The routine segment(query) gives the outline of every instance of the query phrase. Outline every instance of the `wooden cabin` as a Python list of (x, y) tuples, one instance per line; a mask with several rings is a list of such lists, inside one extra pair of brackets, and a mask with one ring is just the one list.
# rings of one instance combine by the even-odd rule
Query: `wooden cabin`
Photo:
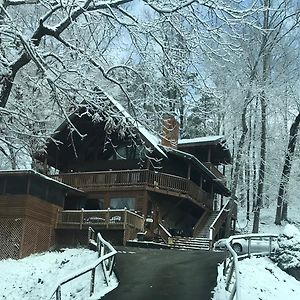
[[(168, 242), (173, 236), (181, 236), (207, 239), (210, 247), (216, 236), (221, 236), (227, 214), (228, 201), (223, 198), (231, 195), (226, 185), (226, 180), (224, 174), (225, 166), (231, 163), (231, 155), (223, 136), (204, 137), (192, 139), (179, 139), (179, 125), (175, 118), (167, 116), (162, 123), (163, 128), (161, 138), (150, 132), (138, 122), (113, 98), (101, 92), (98, 99), (92, 104), (84, 104), (61, 124), (47, 144), (44, 152), (36, 157), (44, 166), (44, 172), (48, 172), (49, 167), (56, 170), (58, 174), (52, 175), (53, 179), (83, 191), (83, 195), (67, 195), (64, 204), (64, 210), (59, 213), (57, 227), (57, 238), (63, 241), (91, 225), (102, 232), (105, 237), (114, 242), (125, 243), (140, 236), (148, 240)], [(237, 214), (233, 213), (232, 230), (235, 225), (234, 219)]]
[[(166, 116), (162, 122), (162, 133), (160, 137), (150, 132), (130, 115), (116, 100), (101, 92), (92, 104), (84, 103), (61, 124), (45, 145), (45, 151), (36, 155), (36, 159), (40, 164), (43, 175), (34, 171), (0, 171), (0, 258), (20, 258), (35, 252), (41, 252), (53, 247), (82, 245), (88, 242), (88, 228), (91, 226), (114, 244), (125, 244), (129, 241), (154, 242), (171, 247), (198, 249), (211, 249), (215, 239), (223, 236), (228, 213), (230, 192), (226, 186), (225, 166), (231, 163), (231, 155), (223, 136), (202, 137), (191, 139), (179, 139), (179, 124), (173, 116)], [(236, 215), (236, 208), (230, 220), (234, 231)]]

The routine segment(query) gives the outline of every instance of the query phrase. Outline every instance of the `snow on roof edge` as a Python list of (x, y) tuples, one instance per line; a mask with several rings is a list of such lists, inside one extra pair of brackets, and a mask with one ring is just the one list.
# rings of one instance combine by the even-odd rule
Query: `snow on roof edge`
[(220, 140), (225, 139), (224, 135), (218, 135), (214, 136), (209, 136), (201, 137), (186, 139), (179, 139), (178, 144), (181, 145), (187, 144), (202, 143), (209, 143), (216, 142)]

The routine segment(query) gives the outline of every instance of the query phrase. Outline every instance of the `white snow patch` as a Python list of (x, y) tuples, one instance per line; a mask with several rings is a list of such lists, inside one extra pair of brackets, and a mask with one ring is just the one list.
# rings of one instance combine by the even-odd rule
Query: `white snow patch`
[(216, 136), (210, 136), (200, 137), (188, 139), (180, 139), (177, 143), (181, 145), (186, 144), (199, 143), (214, 142), (224, 139), (224, 136), (220, 135)]
[[(49, 299), (51, 291), (56, 288), (57, 284), (62, 280), (72, 274), (76, 274), (77, 271), (93, 263), (98, 258), (98, 254), (93, 251), (85, 249), (65, 249), (61, 252), (48, 252), (41, 254), (35, 254), (20, 260), (9, 259), (0, 261), (0, 272), (1, 276), (0, 287), (0, 299), (19, 300), (38, 300)], [(104, 295), (115, 288), (118, 284), (115, 275), (108, 287), (105, 283), (101, 265), (96, 268), (95, 289), (95, 293), (93, 298), (89, 298), (89, 294), (91, 271), (82, 276), (62, 286), (62, 299), (77, 299), (75, 300), (99, 299)]]

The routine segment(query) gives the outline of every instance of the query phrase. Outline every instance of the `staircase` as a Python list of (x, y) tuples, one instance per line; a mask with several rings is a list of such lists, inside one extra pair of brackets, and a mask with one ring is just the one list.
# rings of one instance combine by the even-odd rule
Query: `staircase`
[(177, 236), (173, 237), (173, 244), (170, 246), (175, 249), (190, 250), (210, 250), (209, 241), (209, 239), (207, 238), (202, 238), (184, 237)]
[(210, 229), (210, 227), (215, 220), (219, 213), (219, 212), (216, 211), (211, 214), (206, 222), (204, 227), (201, 230), (197, 236), (197, 237), (202, 238), (209, 239)]
[[(210, 250), (211, 245), (210, 244), (210, 228), (211, 226), (214, 222), (219, 213), (219, 212), (215, 211), (217, 212), (212, 212), (207, 219), (204, 226), (199, 232), (196, 237), (187, 237), (175, 236), (171, 237), (171, 236), (167, 230), (161, 225), (160, 225), (163, 230), (168, 233), (168, 236), (164, 239), (166, 244), (166, 239), (167, 241), (170, 236), (172, 241), (169, 245), (170, 247), (174, 249), (191, 250)], [(164, 232), (160, 232), (160, 236), (162, 233)]]

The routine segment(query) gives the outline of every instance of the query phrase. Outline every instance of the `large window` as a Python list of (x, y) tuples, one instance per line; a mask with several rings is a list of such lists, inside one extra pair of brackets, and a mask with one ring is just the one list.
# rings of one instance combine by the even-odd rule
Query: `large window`
[(134, 210), (135, 208), (135, 198), (133, 197), (121, 197), (117, 198), (111, 198), (110, 203), (110, 208), (113, 209), (122, 209), (126, 208), (130, 210)]
[(145, 147), (141, 145), (127, 145), (123, 146), (119, 146), (118, 149), (117, 147), (111, 157), (110, 156), (109, 160), (118, 160), (133, 159), (137, 159), (144, 158), (145, 156)]

